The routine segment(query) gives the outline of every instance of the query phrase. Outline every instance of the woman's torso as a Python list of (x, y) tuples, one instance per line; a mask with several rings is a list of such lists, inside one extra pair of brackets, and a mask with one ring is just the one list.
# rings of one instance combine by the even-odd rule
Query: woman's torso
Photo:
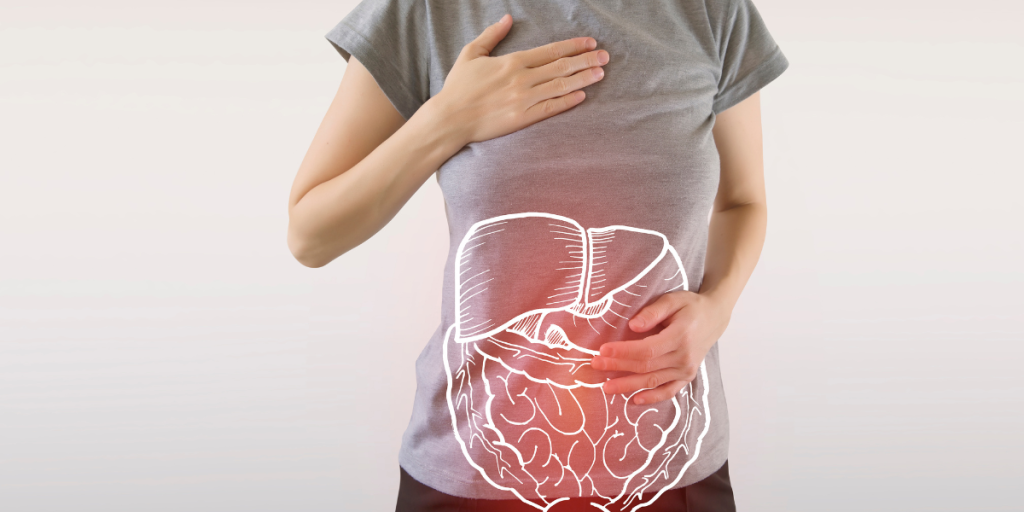
[(491, 499), (600, 495), (641, 503), (659, 490), (690, 484), (718, 469), (725, 460), (728, 430), (715, 346), (709, 353), (700, 377), (674, 400), (643, 407), (626, 405), (625, 397), (606, 397), (595, 385), (613, 375), (588, 368), (584, 359), (603, 342), (642, 338), (625, 327), (626, 320), (666, 290), (698, 290), (703, 269), (708, 219), (719, 180), (719, 160), (711, 130), (720, 66), (703, 1), (647, 2), (608, 1), (510, 2), (492, 5), (447, 0), (427, 3), (434, 42), (430, 74), (432, 95), (437, 94), (463, 45), (508, 11), (515, 25), (491, 55), (498, 56), (574, 37), (591, 36), (610, 54), (604, 79), (586, 88), (587, 99), (572, 109), (508, 135), (467, 145), (438, 169), (437, 178), (445, 199), (451, 238), (445, 272), (440, 325), (417, 360), (417, 391), (412, 418), (403, 440), (400, 462), (414, 477), (450, 495)]

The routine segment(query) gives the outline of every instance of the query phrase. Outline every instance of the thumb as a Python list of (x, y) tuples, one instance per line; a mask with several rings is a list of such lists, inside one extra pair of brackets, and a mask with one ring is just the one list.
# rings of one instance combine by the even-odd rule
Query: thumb
[(511, 27), (511, 16), (505, 13), (499, 21), (489, 26), (475, 39), (466, 47), (470, 51), (468, 56), (473, 58), (483, 56), (488, 56), (493, 51), (495, 47), (508, 33)]
[(659, 324), (671, 316), (685, 305), (685, 300), (681, 294), (669, 293), (665, 293), (654, 302), (641, 309), (629, 322), (630, 328), (635, 332), (645, 332)]

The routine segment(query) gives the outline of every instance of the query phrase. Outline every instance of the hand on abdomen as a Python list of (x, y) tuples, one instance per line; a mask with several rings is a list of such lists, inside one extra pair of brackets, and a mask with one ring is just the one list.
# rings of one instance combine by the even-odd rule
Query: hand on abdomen
[[(458, 322), (447, 330), (444, 348), (446, 369), (450, 380), (448, 395), (454, 430), (469, 461), (496, 487), (511, 491), (522, 499), (539, 499), (550, 505), (561, 496), (589, 496), (602, 499), (602, 506), (625, 510), (676, 481), (699, 438), (694, 432), (706, 430), (706, 383), (703, 367), (697, 379), (672, 399), (639, 407), (623, 395), (605, 395), (600, 384), (623, 373), (594, 370), (588, 363), (602, 343), (636, 338), (626, 324), (647, 302), (666, 292), (687, 287), (686, 274), (675, 251), (661, 233), (624, 226), (585, 229), (571, 219), (539, 212), (498, 217), (476, 224), (464, 238), (457, 255), (456, 310)], [(701, 429), (692, 429), (693, 421), (699, 421)]]

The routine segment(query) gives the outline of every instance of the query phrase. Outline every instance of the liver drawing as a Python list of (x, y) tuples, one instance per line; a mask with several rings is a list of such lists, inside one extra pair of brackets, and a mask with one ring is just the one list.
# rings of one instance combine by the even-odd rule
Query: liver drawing
[(453, 430), (467, 460), (490, 485), (510, 493), (538, 510), (554, 510), (569, 496), (589, 497), (595, 510), (635, 510), (650, 503), (678, 481), (699, 454), (700, 443), (711, 421), (707, 401), (707, 376), (702, 362), (698, 376), (671, 400), (640, 406), (624, 395), (606, 395), (600, 387), (604, 381), (626, 373), (594, 370), (588, 363), (603, 342), (625, 339), (628, 320), (647, 304), (642, 301), (689, 285), (679, 256), (661, 232), (619, 225), (586, 229), (572, 219), (548, 213), (530, 212), (495, 217), (474, 224), (460, 243), (455, 262), (455, 322), (447, 329), (443, 351), (448, 384), (447, 395)]

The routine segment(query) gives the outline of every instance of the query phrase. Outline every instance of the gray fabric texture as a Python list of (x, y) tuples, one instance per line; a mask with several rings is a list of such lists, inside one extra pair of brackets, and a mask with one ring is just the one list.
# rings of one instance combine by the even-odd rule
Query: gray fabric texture
[(325, 36), (346, 60), (356, 55), (406, 120), (440, 90), (462, 47), (507, 12), (515, 25), (491, 55), (499, 56), (574, 37), (591, 36), (611, 54), (604, 79), (585, 88), (586, 100), (570, 110), (510, 134), (463, 147), (435, 173), (445, 201), (451, 243), (443, 283), (442, 318), (416, 361), (417, 388), (411, 418), (402, 440), (399, 462), (415, 479), (448, 494), (476, 499), (538, 499), (622, 494), (645, 499), (660, 490), (691, 484), (715, 472), (727, 459), (729, 430), (716, 344), (706, 356), (703, 374), (673, 400), (647, 406), (625, 405), (625, 397), (605, 397), (595, 385), (622, 372), (600, 372), (581, 362), (603, 342), (643, 338), (629, 329), (625, 321), (664, 292), (699, 289), (704, 266), (709, 216), (719, 181), (719, 157), (712, 134), (716, 116), (779, 77), (789, 64), (751, 0), (562, 0), (487, 2), (467, 0), (363, 0)]

